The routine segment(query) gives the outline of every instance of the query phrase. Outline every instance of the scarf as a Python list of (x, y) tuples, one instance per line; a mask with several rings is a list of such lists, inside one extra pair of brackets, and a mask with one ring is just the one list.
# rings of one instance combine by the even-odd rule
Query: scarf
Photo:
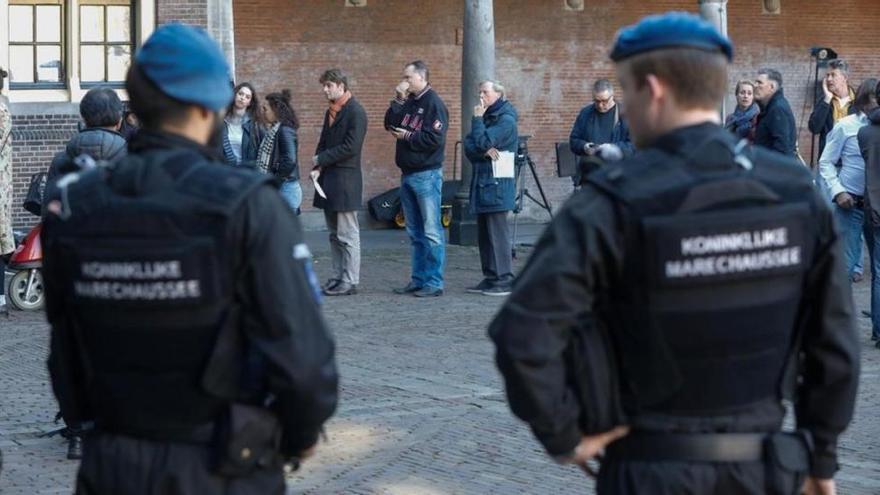
[(338, 114), (351, 98), (352, 97), (351, 92), (347, 90), (341, 97), (334, 101), (330, 101), (328, 112), (328, 124), (332, 126)]
[(835, 123), (849, 114), (849, 109), (853, 102), (855, 98), (855, 94), (852, 88), (848, 88), (849, 101), (845, 104), (842, 104), (840, 99), (836, 96), (832, 97), (833, 120)]
[(751, 106), (744, 110), (738, 106), (733, 114), (728, 115), (725, 124), (726, 128), (741, 138), (746, 138), (752, 129), (752, 120), (759, 114), (760, 109), (757, 103), (753, 102)]
[(257, 156), (257, 168), (261, 173), (268, 174), (271, 157), (278, 131), (280, 127), (280, 122), (277, 122), (269, 128), (259, 148)]

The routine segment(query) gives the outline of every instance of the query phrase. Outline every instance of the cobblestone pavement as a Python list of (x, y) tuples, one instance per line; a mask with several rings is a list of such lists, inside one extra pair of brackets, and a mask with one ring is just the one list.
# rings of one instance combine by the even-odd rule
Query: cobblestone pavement
[[(579, 469), (552, 464), (507, 408), (485, 330), (501, 299), (464, 293), (463, 287), (476, 282), (479, 264), (475, 248), (449, 247), (446, 296), (427, 300), (391, 294), (390, 287), (406, 284), (409, 271), (407, 244), (397, 232), (365, 240), (361, 293), (351, 297), (326, 299), (325, 312), (337, 339), (342, 391), (340, 409), (327, 428), (329, 439), (289, 482), (289, 493), (328, 494), (525, 494), (588, 493), (591, 486)], [(37, 435), (57, 427), (52, 421), (56, 409), (46, 374), (47, 330), (43, 314), (15, 312), (10, 320), (0, 320), (0, 446), (4, 454), (4, 467), (0, 479), (0, 494), (29, 494), (70, 493), (77, 463), (65, 460), (65, 442), (58, 437), (42, 438)], [(876, 438), (880, 433), (878, 372), (880, 353), (869, 342), (869, 320), (862, 318), (860, 322), (864, 344), (862, 386), (856, 418), (841, 445), (843, 468), (838, 477), (841, 494), (880, 494), (880, 452)], [(326, 276), (329, 264), (323, 236), (313, 235), (318, 273)], [(855, 285), (859, 307), (867, 308), (868, 283)]]

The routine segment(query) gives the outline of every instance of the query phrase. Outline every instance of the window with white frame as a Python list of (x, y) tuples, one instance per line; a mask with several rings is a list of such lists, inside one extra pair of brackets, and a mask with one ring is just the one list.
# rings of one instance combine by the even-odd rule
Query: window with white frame
[(63, 89), (77, 86), (70, 79), (77, 79), (79, 87), (85, 88), (99, 84), (122, 86), (136, 45), (138, 11), (134, 0), (8, 0), (9, 45), (8, 43), (10, 89)]
[(9, 74), (11, 87), (19, 87), (23, 85), (48, 88), (65, 87), (64, 40), (64, 6), (62, 1), (42, 0), (35, 1), (21, 0), (12, 0), (9, 5)]

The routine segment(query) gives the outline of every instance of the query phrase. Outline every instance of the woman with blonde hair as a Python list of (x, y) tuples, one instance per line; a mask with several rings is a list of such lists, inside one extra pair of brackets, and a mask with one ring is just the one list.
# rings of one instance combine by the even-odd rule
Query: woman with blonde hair
[(736, 84), (735, 91), (737, 106), (734, 112), (728, 116), (725, 122), (725, 128), (741, 138), (747, 139), (751, 142), (754, 138), (757, 120), (760, 110), (758, 105), (754, 99), (754, 86), (752, 82), (747, 80), (741, 80)]

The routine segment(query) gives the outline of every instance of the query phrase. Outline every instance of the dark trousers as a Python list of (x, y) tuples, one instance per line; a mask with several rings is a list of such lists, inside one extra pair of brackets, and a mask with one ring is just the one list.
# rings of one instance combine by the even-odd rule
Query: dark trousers
[(597, 482), (597, 494), (602, 495), (632, 495), (644, 493), (655, 495), (701, 494), (706, 495), (798, 495), (804, 479), (803, 474), (798, 474), (773, 467), (768, 468), (763, 462), (735, 463), (632, 462), (607, 461), (602, 464)]
[(216, 475), (209, 471), (209, 448), (204, 445), (150, 441), (127, 436), (101, 433), (85, 437), (83, 456), (76, 483), (76, 495), (200, 495), (205, 494), (228, 495), (284, 495), (285, 485), (281, 466), (259, 469), (247, 477), (229, 478)]
[(482, 271), (484, 278), (493, 282), (499, 282), (506, 283), (512, 281), (513, 277), (512, 268), (512, 243), (509, 226), (507, 220), (507, 211), (477, 214), (478, 240)]

